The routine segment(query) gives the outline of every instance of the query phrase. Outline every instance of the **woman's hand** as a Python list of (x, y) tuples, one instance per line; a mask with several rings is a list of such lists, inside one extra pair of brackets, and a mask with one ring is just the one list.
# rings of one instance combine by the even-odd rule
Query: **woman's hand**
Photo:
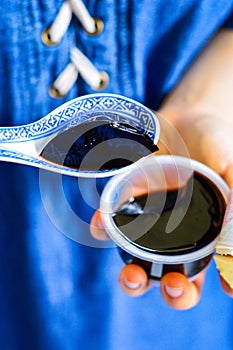
[[(233, 124), (226, 122), (221, 127), (222, 132), (219, 132), (219, 126), (222, 122), (221, 118), (204, 115), (193, 118), (187, 116), (185, 124), (181, 123), (179, 132), (182, 132), (182, 137), (168, 120), (173, 118), (163, 118), (164, 113), (161, 109), (160, 114), (161, 131), (160, 146), (160, 153), (167, 153), (178, 154), (187, 156), (189, 151), (191, 157), (200, 161), (211, 167), (216, 171), (227, 181), (229, 185), (233, 182)], [(166, 303), (170, 306), (177, 309), (186, 309), (195, 306), (199, 300), (202, 287), (204, 280), (206, 269), (199, 274), (195, 280), (191, 282), (183, 275), (179, 273), (169, 273), (164, 276), (161, 281), (160, 286), (161, 293)], [(122, 289), (125, 293), (131, 296), (140, 296), (152, 287), (151, 281), (148, 280), (146, 273), (141, 267), (134, 264), (129, 264), (124, 267), (119, 275), (119, 282)], [(97, 211), (93, 217), (91, 223), (91, 233), (97, 239), (109, 239), (102, 223), (100, 211)], [(233, 295), (233, 290), (227, 285), (225, 281), (221, 281), (223, 288), (229, 295)]]
[[(230, 186), (233, 182), (233, 101), (232, 97), (233, 85), (233, 30), (222, 30), (215, 36), (184, 75), (177, 87), (169, 94), (159, 110), (161, 125), (160, 152), (184, 155), (203, 162), (221, 175)], [(168, 273), (161, 279), (161, 293), (166, 303), (175, 309), (186, 309), (195, 306), (199, 299), (206, 271), (202, 271), (193, 282), (188, 281), (186, 277), (179, 273)], [(132, 296), (142, 295), (151, 287), (151, 283), (148, 279), (146, 273), (141, 267), (132, 264), (124, 267), (119, 276), (119, 282), (124, 292)], [(108, 239), (101, 220), (101, 213), (97, 211), (91, 221), (91, 234), (98, 239)], [(233, 290), (220, 278), (222, 287), (229, 296), (233, 296)]]

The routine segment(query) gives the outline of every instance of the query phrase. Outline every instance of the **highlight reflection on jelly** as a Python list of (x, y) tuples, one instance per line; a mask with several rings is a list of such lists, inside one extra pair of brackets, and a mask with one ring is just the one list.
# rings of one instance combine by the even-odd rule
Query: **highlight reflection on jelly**
[(100, 118), (77, 126), (63, 132), (48, 143), (41, 153), (41, 157), (54, 163), (71, 167), (77, 169), (88, 171), (96, 171), (100, 170), (105, 171), (121, 168), (133, 163), (142, 157), (154, 152), (158, 149), (149, 136), (129, 125), (123, 123), (112, 121), (104, 121)]

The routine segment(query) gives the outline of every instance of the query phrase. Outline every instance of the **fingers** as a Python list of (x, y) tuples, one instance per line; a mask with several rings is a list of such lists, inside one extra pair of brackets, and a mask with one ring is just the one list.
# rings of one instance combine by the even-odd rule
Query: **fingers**
[[(200, 298), (201, 289), (203, 284), (205, 275), (205, 271), (202, 271), (197, 277), (195, 281), (191, 282), (183, 275), (179, 273), (174, 272), (168, 273), (161, 278), (160, 288), (162, 296), (164, 300), (169, 306), (173, 308), (182, 310), (191, 308), (195, 306), (198, 302)], [(119, 278), (119, 283), (122, 289), (127, 295), (135, 297), (143, 295), (146, 292), (152, 287), (152, 283), (148, 279), (147, 275), (143, 268), (135, 264), (129, 264), (124, 267), (120, 273)]]
[(171, 307), (175, 309), (183, 310), (191, 308), (195, 306), (198, 302), (200, 298), (201, 289), (203, 284), (205, 275), (204, 269), (197, 277), (194, 282), (190, 282), (185, 276), (180, 273), (174, 272), (168, 273), (162, 277), (161, 281), (160, 286), (161, 293), (165, 302)]
[(95, 238), (98, 240), (108, 240), (109, 238), (104, 228), (101, 216), (100, 210), (97, 210), (93, 216), (90, 223), (90, 232), (94, 238)]
[(119, 283), (121, 288), (127, 295), (136, 297), (141, 295), (145, 293), (151, 286), (148, 280), (147, 274), (143, 268), (135, 264), (129, 264), (124, 267), (121, 271), (119, 277)]

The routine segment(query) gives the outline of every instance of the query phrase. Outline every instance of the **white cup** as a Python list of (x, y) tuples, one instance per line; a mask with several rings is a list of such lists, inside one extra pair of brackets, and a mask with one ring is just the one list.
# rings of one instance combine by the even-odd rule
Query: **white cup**
[[(189, 183), (188, 190), (185, 197), (186, 201), (182, 213), (175, 209), (178, 202), (176, 202), (166, 227), (168, 236), (181, 223), (192, 202), (194, 174), (199, 174), (218, 194), (219, 205), (222, 209), (220, 215), (220, 224), (223, 219), (227, 199), (229, 192), (229, 188), (222, 178), (218, 174), (208, 167), (201, 163), (185, 157), (166, 155), (150, 155), (140, 160), (132, 165), (127, 172), (113, 177), (106, 185), (102, 194), (100, 204), (100, 208), (105, 228), (108, 234), (120, 249), (120, 253), (124, 261), (127, 263), (135, 262), (143, 266), (146, 270), (150, 278), (158, 280), (168, 271), (179, 271), (184, 273), (190, 279), (194, 278), (209, 262), (218, 240), (218, 236), (220, 232), (220, 227), (214, 231), (206, 241), (205, 246), (197, 244), (193, 247), (189, 247), (182, 249), (161, 250), (155, 247), (147, 246), (138, 243), (137, 239), (147, 232), (158, 219), (162, 211), (166, 198), (166, 194), (168, 190), (177, 189), (179, 194), (187, 183)], [(125, 226), (124, 230), (116, 225), (114, 218), (115, 213), (130, 199), (145, 193), (160, 192), (163, 190), (165, 196), (161, 198), (161, 211), (149, 216), (151, 218), (146, 220), (142, 230), (142, 224), (143, 216), (139, 215), (130, 223)], [(148, 196), (143, 212), (151, 210), (153, 203), (150, 202), (150, 196)], [(195, 230), (195, 227), (190, 227), (190, 230)], [(178, 245), (182, 246), (182, 241)]]

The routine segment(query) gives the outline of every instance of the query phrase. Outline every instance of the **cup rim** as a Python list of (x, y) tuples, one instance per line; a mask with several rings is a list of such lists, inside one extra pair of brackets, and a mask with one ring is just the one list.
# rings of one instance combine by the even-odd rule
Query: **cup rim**
[(229, 192), (229, 187), (219, 174), (204, 164), (196, 160), (186, 157), (175, 155), (149, 155), (131, 165), (129, 171), (115, 176), (107, 182), (100, 199), (100, 204), (101, 218), (102, 216), (104, 226), (108, 234), (115, 244), (130, 254), (140, 259), (150, 261), (150, 262), (175, 264), (180, 263), (185, 263), (201, 259), (213, 253), (219, 238), (219, 235), (210, 243), (196, 251), (184, 254), (173, 255), (157, 254), (153, 252), (146, 251), (130, 242), (121, 234), (119, 229), (115, 224), (112, 215), (114, 211), (112, 205), (114, 202), (111, 197), (118, 183), (122, 182), (127, 176), (131, 175), (134, 170), (139, 166), (144, 166), (156, 157), (156, 161), (160, 161), (160, 165), (166, 163), (171, 158), (183, 166), (187, 165), (187, 161), (192, 166), (192, 170), (200, 173), (205, 176), (217, 186), (226, 202)]

